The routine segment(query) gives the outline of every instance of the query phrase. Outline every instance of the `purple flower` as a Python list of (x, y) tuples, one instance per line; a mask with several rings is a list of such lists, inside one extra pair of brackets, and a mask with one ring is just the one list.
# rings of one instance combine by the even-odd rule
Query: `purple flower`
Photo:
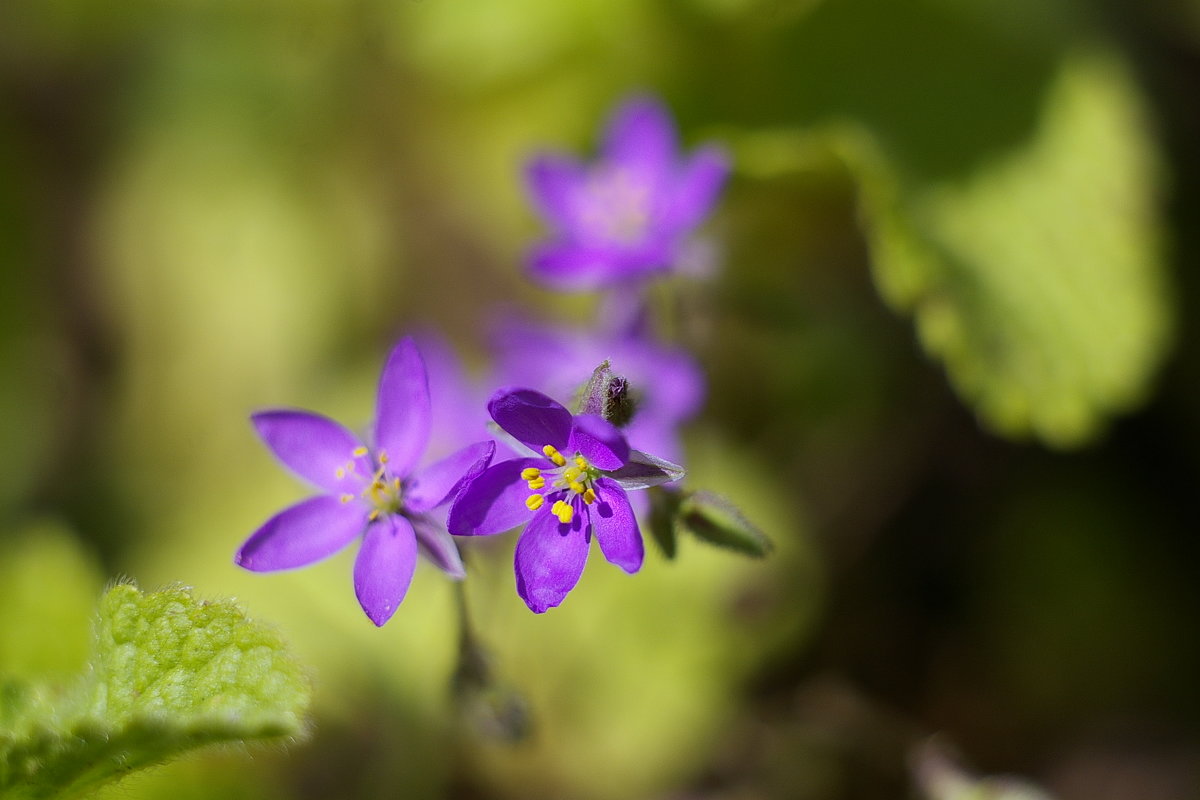
[(639, 448), (673, 462), (682, 461), (678, 428), (697, 413), (703, 401), (705, 391), (703, 374), (696, 362), (685, 351), (655, 343), (644, 335), (605, 335), (578, 329), (537, 325), (514, 317), (498, 326), (492, 340), (497, 349), (498, 372), (504, 380), (498, 382), (535, 388), (560, 401), (567, 401), (575, 395), (598, 364), (608, 359), (613, 372), (628, 379), (635, 403), (636, 412), (631, 422), (622, 429), (626, 439)]
[(644, 553), (639, 527), (623, 487), (643, 487), (680, 478), (679, 468), (632, 450), (619, 430), (597, 415), (574, 415), (550, 397), (529, 389), (505, 389), (495, 394), (487, 405), (492, 418), (507, 433), (539, 455), (505, 461), (487, 468), (455, 499), (449, 514), (448, 529), (455, 535), (493, 535), (527, 522), (515, 550), (515, 568), (518, 593), (533, 612), (541, 613), (560, 604), (581, 576), (594, 534), (606, 559), (631, 574), (640, 570)]
[(496, 445), (492, 442), (477, 442), (421, 470), (416, 469), (430, 437), (431, 405), (425, 364), (413, 340), (406, 337), (395, 346), (384, 368), (378, 390), (377, 413), (370, 447), (342, 425), (316, 413), (294, 410), (273, 410), (253, 414), (252, 421), (261, 438), (286, 467), (324, 492), (290, 507), (270, 518), (239, 548), (234, 562), (249, 570), (260, 572), (302, 567), (330, 556), (361, 535), (362, 544), (354, 566), (355, 593), (363, 609), (374, 624), (381, 627), (395, 612), (412, 580), (419, 548), (451, 577), (462, 578), (465, 572), (455, 543), (431, 512), (451, 499), (490, 463)]
[(557, 237), (535, 249), (530, 261), (532, 273), (549, 287), (566, 290), (597, 289), (637, 281), (675, 269), (683, 257), (689, 234), (710, 212), (728, 171), (727, 157), (718, 147), (704, 146), (685, 158), (679, 155), (674, 127), (668, 112), (655, 98), (635, 97), (619, 106), (607, 128), (599, 161), (589, 166), (561, 154), (541, 154), (527, 166), (526, 178), (534, 202), (545, 219), (556, 229)]
[(430, 439), (426, 452), (426, 458), (438, 458), (458, 449), (464, 442), (491, 439), (485, 407), (485, 403), (490, 391), (486, 391), (467, 372), (453, 346), (441, 334), (431, 330), (420, 330), (413, 337), (426, 365), (431, 397), (436, 399), (431, 408)]

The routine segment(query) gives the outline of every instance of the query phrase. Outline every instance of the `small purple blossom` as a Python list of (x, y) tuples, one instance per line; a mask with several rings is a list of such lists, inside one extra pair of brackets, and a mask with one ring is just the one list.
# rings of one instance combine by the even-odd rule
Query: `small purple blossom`
[(622, 429), (625, 436), (634, 446), (673, 462), (681, 461), (682, 447), (679, 440), (679, 428), (699, 411), (705, 396), (705, 381), (700, 367), (686, 351), (652, 341), (647, 334), (627, 333), (612, 335), (575, 328), (540, 325), (513, 317), (497, 326), (491, 340), (497, 352), (497, 371), (502, 379), (496, 382), (535, 388), (560, 401), (567, 401), (576, 393), (599, 363), (609, 360), (613, 372), (628, 379), (636, 409), (633, 420)]
[(490, 399), (487, 410), (500, 428), (539, 455), (500, 462), (484, 470), (454, 501), (447, 519), (450, 532), (456, 535), (491, 535), (525, 524), (514, 555), (518, 594), (536, 614), (559, 605), (581, 577), (594, 534), (606, 559), (630, 574), (639, 571), (645, 554), (640, 529), (621, 482), (625, 473), (632, 474), (631, 485), (644, 486), (677, 478), (679, 473), (668, 474), (632, 451), (621, 432), (599, 416), (587, 414), (574, 415), (550, 397), (530, 389), (504, 389)]
[(703, 146), (687, 156), (679, 154), (674, 126), (666, 107), (651, 97), (635, 97), (624, 102), (615, 112), (606, 130), (599, 160), (588, 166), (562, 154), (540, 154), (527, 165), (526, 179), (533, 200), (545, 220), (556, 229), (556, 237), (538, 247), (531, 256), (532, 274), (550, 287), (565, 290), (591, 290), (635, 282), (676, 269), (688, 251), (690, 232), (709, 214), (729, 170), (725, 152), (714, 146)]
[(296, 410), (272, 410), (253, 414), (252, 421), (260, 437), (287, 468), (324, 492), (290, 507), (270, 518), (238, 550), (234, 562), (250, 571), (265, 572), (306, 566), (333, 554), (361, 535), (362, 544), (354, 565), (355, 594), (369, 619), (380, 627), (395, 613), (413, 578), (418, 549), (454, 578), (464, 577), (463, 565), (455, 543), (432, 512), (449, 501), (490, 463), (496, 445), (492, 442), (477, 442), (418, 471), (417, 465), (430, 441), (431, 407), (426, 366), (412, 338), (404, 338), (393, 349), (384, 368), (378, 390), (376, 418), (370, 447), (342, 425), (316, 413)]

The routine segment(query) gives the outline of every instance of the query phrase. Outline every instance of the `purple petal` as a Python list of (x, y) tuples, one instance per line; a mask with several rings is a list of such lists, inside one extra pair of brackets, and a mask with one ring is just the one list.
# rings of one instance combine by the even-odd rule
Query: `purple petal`
[(323, 495), (305, 500), (278, 513), (261, 526), (242, 546), (235, 555), (234, 563), (248, 570), (260, 572), (288, 569), (305, 566), (332, 555), (350, 543), (366, 526), (366, 511), (358, 502), (342, 503), (338, 497)]
[(439, 459), (462, 447), (466, 443), (488, 438), (488, 419), (485, 408), (486, 395), (469, 380), (453, 347), (442, 336), (430, 330), (418, 332), (414, 337), (425, 364), (428, 376), (431, 402), (431, 426), (430, 443), (424, 454), (428, 459)]
[(631, 574), (640, 570), (644, 556), (643, 542), (635, 515), (623, 489), (612, 480), (601, 478), (596, 481), (598, 491), (596, 502), (590, 507), (590, 517), (594, 532), (606, 560)]
[(728, 158), (722, 149), (712, 146), (698, 149), (688, 160), (676, 176), (668, 208), (663, 211), (662, 224), (672, 230), (681, 231), (697, 225), (709, 214), (723, 185), (729, 170)]
[(495, 452), (495, 442), (488, 441), (470, 445), (418, 472), (404, 489), (404, 505), (407, 510), (420, 513), (444, 504), (467, 483), (481, 473), (489, 464)]
[(357, 491), (361, 478), (357, 480), (345, 469), (353, 462), (359, 476), (369, 476), (373, 468), (365, 458), (353, 456), (354, 451), (362, 446), (361, 441), (351, 432), (336, 422), (318, 414), (295, 410), (273, 410), (253, 414), (251, 420), (259, 435), (279, 460), (295, 474), (312, 484), (329, 492)]
[(556, 226), (569, 229), (575, 225), (577, 198), (580, 187), (587, 179), (582, 167), (571, 158), (555, 154), (543, 154), (532, 159), (525, 168), (526, 180), (534, 203), (545, 218)]
[(569, 455), (577, 451), (594, 466), (602, 470), (617, 470), (628, 460), (630, 448), (624, 437), (616, 427), (599, 416), (585, 414), (574, 417), (569, 446)]
[(634, 514), (635, 519), (647, 519), (651, 509), (650, 494), (644, 491), (635, 491), (631, 493), (627, 491), (625, 495)]
[(454, 535), (490, 535), (506, 531), (527, 521), (532, 513), (524, 503), (532, 492), (521, 476), (522, 470), (529, 467), (543, 469), (552, 468), (551, 463), (544, 459), (529, 458), (504, 461), (487, 468), (458, 495), (451, 506), (448, 518), (448, 531)]
[(649, 178), (653, 184), (661, 185), (662, 179), (672, 171), (677, 149), (674, 125), (668, 111), (660, 102), (650, 97), (635, 97), (625, 102), (616, 110), (607, 127), (603, 151), (604, 158), (614, 166), (627, 168)]
[(651, 335), (654, 320), (644, 288), (639, 285), (626, 283), (614, 287), (602, 296), (596, 316), (598, 333), (601, 337), (614, 341), (627, 339), (633, 341), (648, 340)]
[(391, 618), (406, 594), (414, 574), (417, 556), (417, 540), (412, 525), (402, 515), (390, 514), (369, 526), (354, 566), (354, 579), (356, 596), (366, 614), (376, 626), (381, 626)]
[(465, 568), (456, 543), (453, 538), (446, 530), (444, 524), (425, 514), (408, 516), (416, 535), (419, 551), (436, 566), (452, 578), (461, 579), (466, 576)]
[(428, 444), (431, 424), (431, 409), (427, 374), (424, 362), (412, 338), (406, 336), (393, 349), (383, 370), (378, 391), (375, 443), (377, 450), (387, 454), (389, 471), (394, 475), (405, 477), (409, 475)]
[(657, 412), (674, 421), (683, 421), (695, 415), (703, 404), (705, 393), (705, 378), (702, 370), (696, 361), (685, 351), (671, 348), (661, 348), (650, 343), (629, 341), (629, 347), (642, 356), (642, 363), (638, 364), (639, 373), (655, 383), (651, 399)]
[(557, 518), (546, 510), (540, 510), (528, 525), (518, 541), (514, 559), (518, 593), (533, 612), (542, 613), (551, 607), (558, 606), (579, 580), (586, 562), (590, 542), (582, 525), (584, 514), (577, 514), (569, 525), (560, 524)]
[(593, 290), (641, 276), (644, 271), (628, 264), (626, 259), (617, 251), (581, 245), (568, 241), (545, 244), (535, 249), (530, 257), (530, 270), (534, 278), (550, 288), (567, 291)]
[(572, 417), (569, 411), (559, 403), (542, 393), (527, 389), (503, 389), (494, 394), (488, 404), (488, 410), (495, 422), (508, 433), (537, 453), (541, 453), (547, 444), (561, 450), (567, 449), (572, 426)]

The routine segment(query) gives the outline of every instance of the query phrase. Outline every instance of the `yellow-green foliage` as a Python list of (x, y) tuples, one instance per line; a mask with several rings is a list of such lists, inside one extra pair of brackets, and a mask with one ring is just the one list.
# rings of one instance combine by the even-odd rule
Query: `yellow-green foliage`
[(1096, 435), (1111, 416), (1141, 400), (1161, 358), (1172, 314), (1166, 299), (1155, 208), (1158, 175), (1137, 95), (1121, 67), (1110, 58), (1078, 53), (1065, 59), (1056, 81), (1049, 87), (1034, 135), (1024, 145), (978, 167), (964, 178), (920, 183), (904, 181), (865, 136), (849, 135), (847, 153), (862, 182), (866, 225), (877, 283), (891, 305), (913, 315), (924, 348), (945, 363), (951, 381), (991, 428), (1011, 436), (1034, 436), (1054, 446), (1077, 446)]

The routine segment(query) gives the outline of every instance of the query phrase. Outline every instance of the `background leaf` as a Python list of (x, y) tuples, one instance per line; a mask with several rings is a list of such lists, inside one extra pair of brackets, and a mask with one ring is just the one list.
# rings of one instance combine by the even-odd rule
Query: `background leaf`
[(876, 281), (885, 298), (896, 308), (912, 314), (925, 349), (943, 361), (956, 388), (993, 430), (1013, 437), (1034, 436), (1054, 446), (1077, 446), (1096, 436), (1111, 415), (1124, 411), (1141, 399), (1165, 349), (1172, 313), (1166, 297), (1156, 216), (1157, 169), (1136, 93), (1117, 62), (1094, 53), (1068, 56), (1047, 95), (1036, 132), (1027, 144), (983, 163), (965, 178), (913, 184), (898, 176), (868, 137), (848, 135), (850, 159), (860, 177)]

